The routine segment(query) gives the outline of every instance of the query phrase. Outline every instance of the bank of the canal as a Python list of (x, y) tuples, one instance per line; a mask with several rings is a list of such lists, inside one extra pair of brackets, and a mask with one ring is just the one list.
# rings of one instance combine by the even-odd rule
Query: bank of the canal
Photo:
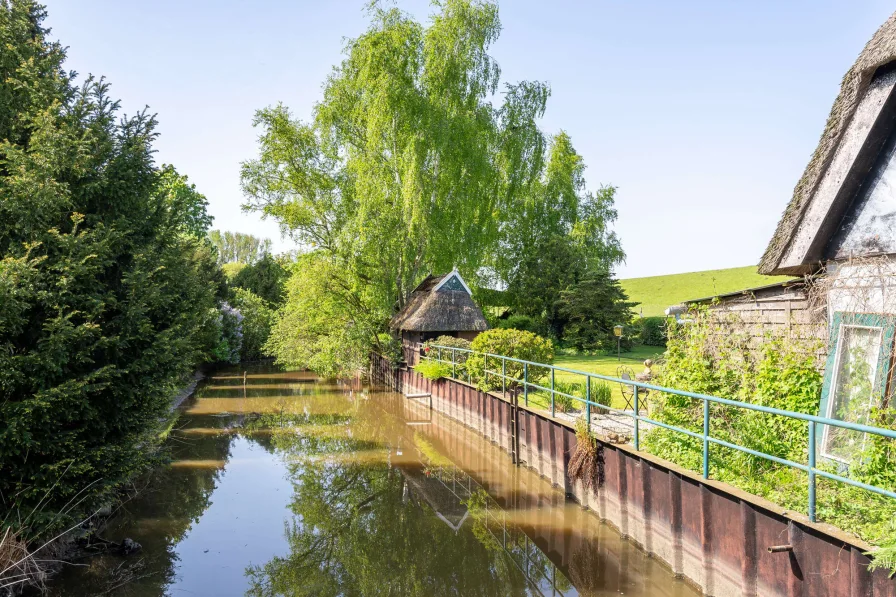
[(585, 511), (539, 475), (511, 465), (505, 453), (479, 433), (400, 394), (355, 382), (322, 381), (305, 372), (285, 372), (268, 365), (223, 370), (210, 375), (179, 408), (181, 416), (167, 440), (172, 463), (155, 471), (113, 517), (103, 535), (114, 542), (129, 536), (144, 546), (140, 553), (126, 557), (110, 554), (74, 562), (52, 581), (50, 595), (458, 595), (612, 595), (693, 597), (697, 592), (593, 515)]
[(569, 460), (576, 447), (575, 429), (569, 421), (520, 405), (517, 410), (509, 398), (454, 379), (429, 380), (406, 366), (395, 370), (387, 360), (374, 354), (371, 371), (373, 376), (400, 393), (427, 396), (427, 406), (447, 415), (499, 446), (506, 456), (515, 449), (523, 466), (572, 496), (676, 573), (702, 589), (708, 595), (731, 597), (896, 597), (896, 582), (883, 570), (868, 572), (870, 546), (834, 526), (809, 522), (808, 518), (726, 484), (699, 475), (629, 446), (602, 441), (604, 485), (594, 492), (569, 478)]

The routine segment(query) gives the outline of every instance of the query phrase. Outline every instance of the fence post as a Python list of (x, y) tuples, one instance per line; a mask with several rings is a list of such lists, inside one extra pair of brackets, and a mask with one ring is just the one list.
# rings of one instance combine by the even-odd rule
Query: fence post
[(808, 473), (809, 484), (808, 493), (808, 517), (811, 522), (816, 522), (816, 476), (815, 472), (816, 462), (816, 423), (809, 421), (809, 430), (808, 463), (809, 468)]
[(634, 414), (635, 414), (634, 421), (634, 433), (633, 437), (635, 450), (639, 450), (639, 399), (638, 386), (633, 386), (633, 394)]
[(452, 377), (456, 379), (457, 378), (456, 371), (456, 349), (452, 347)]
[(709, 443), (708, 439), (709, 435), (710, 415), (710, 406), (708, 400), (704, 399), (704, 413), (703, 436), (703, 477), (708, 480), (709, 476)]
[(591, 391), (590, 376), (586, 376), (586, 410), (587, 428), (590, 433), (591, 427)]
[(524, 403), (528, 408), (528, 363), (524, 363)]
[(488, 353), (483, 353), (484, 372), (483, 370), (484, 379), (483, 383), (486, 389), (486, 393), (488, 390), (488, 384), (487, 386), (488, 379)]
[(551, 367), (550, 383), (551, 397), (551, 416), (554, 417), (556, 416), (555, 409), (555, 368)]
[(501, 359), (502, 369), (502, 396), (506, 398), (506, 360), (502, 355)]

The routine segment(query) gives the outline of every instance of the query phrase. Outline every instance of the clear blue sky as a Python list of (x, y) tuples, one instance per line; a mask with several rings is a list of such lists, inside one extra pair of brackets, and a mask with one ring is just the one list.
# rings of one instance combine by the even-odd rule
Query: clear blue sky
[[(506, 0), (501, 4), (502, 34), (492, 51), (506, 80), (533, 79), (548, 81), (553, 91), (542, 126), (550, 134), (565, 129), (586, 159), (588, 186), (617, 185), (618, 231), (629, 257), (617, 274), (630, 277), (756, 264), (822, 131), (841, 79), (871, 35), (895, 7), (882, 0), (631, 1)], [(46, 0), (53, 35), (69, 47), (68, 68), (107, 77), (127, 113), (149, 106), (160, 118), (159, 162), (172, 163), (209, 197), (216, 227), (270, 237), (279, 251), (294, 247), (280, 236), (276, 223), (240, 211), (239, 163), (255, 155), (254, 110), (282, 101), (301, 118), (309, 118), (327, 72), (339, 61), (345, 37), (355, 37), (366, 28), (365, 1), (209, 0)], [(424, 19), (431, 11), (428, 1), (398, 2), (401, 7)]]

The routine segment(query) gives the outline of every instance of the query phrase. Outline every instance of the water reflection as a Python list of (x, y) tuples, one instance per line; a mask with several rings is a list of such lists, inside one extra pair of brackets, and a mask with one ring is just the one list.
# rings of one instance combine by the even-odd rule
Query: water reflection
[(483, 595), (630, 595), (680, 597), (697, 594), (669, 573), (529, 470), (513, 467), (505, 454), (474, 432), (399, 395), (369, 390), (356, 383), (320, 382), (307, 373), (257, 368), (225, 371), (208, 380), (182, 409), (182, 416), (168, 441), (172, 463), (144, 479), (142, 490), (117, 513), (103, 536), (114, 541), (129, 536), (145, 547), (139, 555), (126, 558), (110, 555), (88, 559), (69, 569), (50, 588), (54, 595)]

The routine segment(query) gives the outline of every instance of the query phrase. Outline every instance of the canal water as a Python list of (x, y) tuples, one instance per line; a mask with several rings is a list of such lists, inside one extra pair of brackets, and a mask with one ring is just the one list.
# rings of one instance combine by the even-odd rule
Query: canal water
[(530, 470), (512, 466), (507, 454), (471, 430), (412, 399), (356, 382), (323, 381), (306, 372), (286, 372), (268, 366), (220, 370), (201, 384), (194, 396), (180, 407), (180, 416), (167, 440), (171, 461), (141, 482), (135, 497), (118, 508), (102, 535), (113, 542), (129, 537), (143, 546), (141, 552), (128, 556), (107, 554), (74, 561), (50, 585), (50, 595), (209, 596), (250, 595), (369, 596), (484, 596), (628, 595), (634, 597), (691, 597), (697, 592)]

